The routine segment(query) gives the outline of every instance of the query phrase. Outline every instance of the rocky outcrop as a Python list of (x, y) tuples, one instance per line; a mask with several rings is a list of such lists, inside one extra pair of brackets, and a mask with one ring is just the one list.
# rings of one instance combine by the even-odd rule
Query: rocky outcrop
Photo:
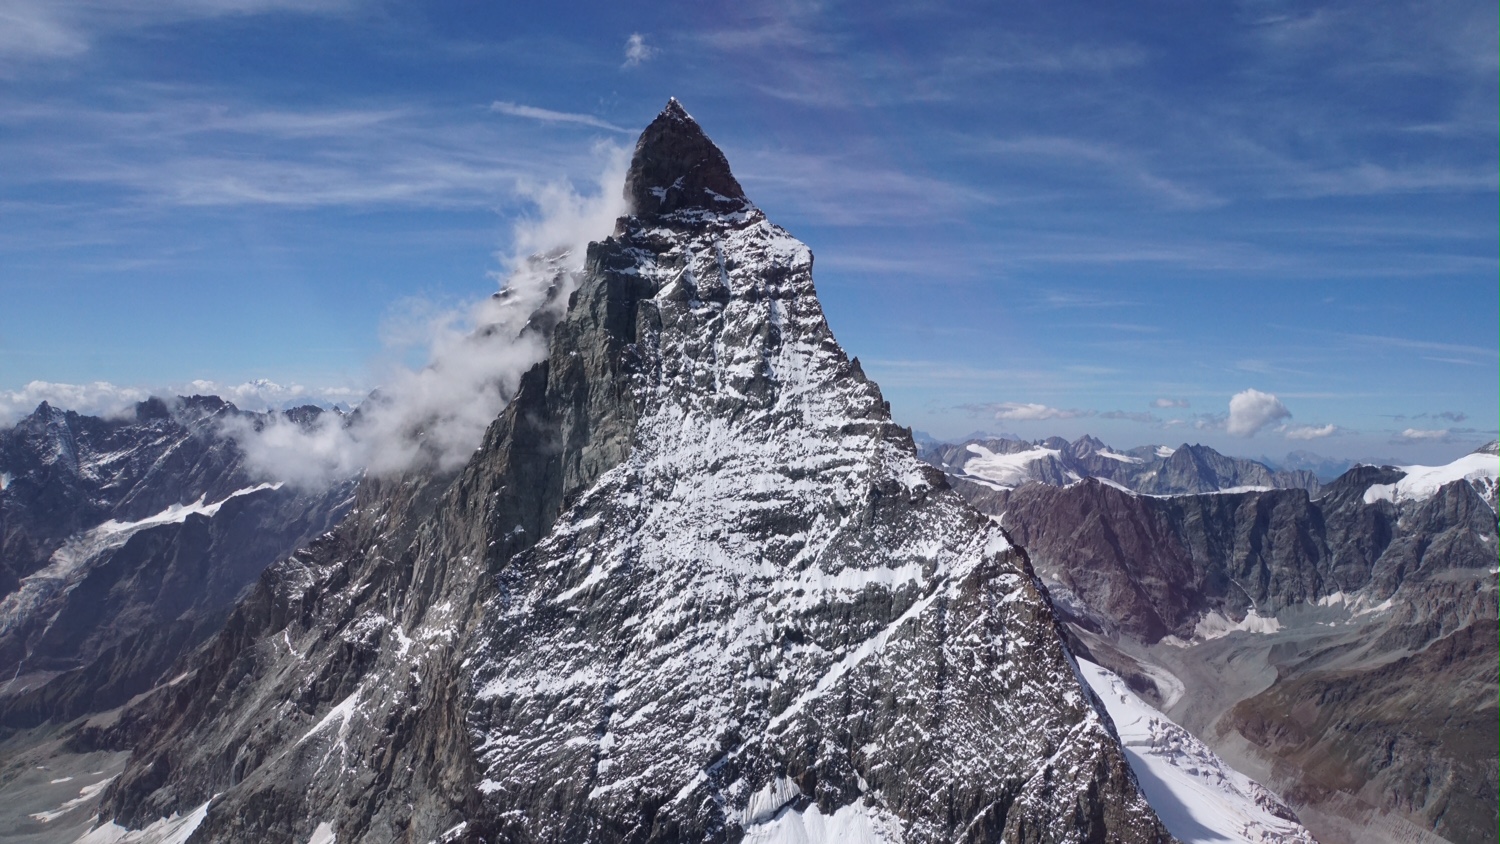
[(745, 200), (720, 153), (675, 101), (643, 133), (626, 184), (635, 211), (589, 251), (567, 314), (551, 333), (549, 358), (530, 372), (467, 466), (455, 476), (424, 473), (365, 481), (350, 517), (331, 535), (270, 570), (196, 661), (194, 674), (123, 714), (118, 729), (141, 737), (136, 757), (106, 798), (101, 815), (133, 827), (205, 806), (192, 841), (305, 841), (318, 830), (344, 841), (729, 841), (830, 829), (875, 841), (1144, 842), (1168, 839), (1140, 794), (1109, 723), (1080, 684), (1050, 608), (1024, 554), (918, 461), (909, 435), (829, 332), (812, 285), (810, 253)]

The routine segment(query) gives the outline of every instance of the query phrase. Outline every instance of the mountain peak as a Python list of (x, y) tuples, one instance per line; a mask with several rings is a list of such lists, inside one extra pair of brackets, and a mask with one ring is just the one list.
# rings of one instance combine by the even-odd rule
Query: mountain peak
[(731, 173), (727, 159), (676, 99), (672, 97), (663, 110), (645, 129), (637, 143), (625, 181), (625, 197), (637, 216), (664, 215), (686, 209), (694, 209), (717, 213), (733, 213), (750, 205), (742, 189)]

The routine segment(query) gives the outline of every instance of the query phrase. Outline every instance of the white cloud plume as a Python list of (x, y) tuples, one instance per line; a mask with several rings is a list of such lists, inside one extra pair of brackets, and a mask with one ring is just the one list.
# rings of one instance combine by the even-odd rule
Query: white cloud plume
[(1187, 400), (1174, 398), (1163, 397), (1159, 397), (1152, 402), (1152, 406), (1158, 408), (1186, 408), (1191, 406)]
[(1400, 435), (1401, 439), (1414, 442), (1429, 441), (1446, 441), (1451, 436), (1451, 431), (1447, 429), (1421, 429), (1409, 428), (1402, 431)]
[(645, 41), (645, 36), (640, 33), (632, 33), (627, 39), (625, 47), (625, 58), (624, 67), (635, 67), (649, 60), (658, 52), (657, 48), (647, 45)]
[(1035, 421), (1055, 419), (1069, 419), (1083, 415), (1080, 411), (1055, 408), (1037, 403), (1017, 403), (1009, 402), (997, 405), (994, 416), (997, 421)]
[(622, 133), (629, 133), (633, 131), (608, 122), (592, 115), (557, 111), (503, 101), (493, 101), (490, 106), (491, 111), (511, 116), (551, 123), (572, 123)]
[(581, 197), (568, 182), (521, 186), (540, 213), (517, 223), (512, 254), (501, 259), (508, 273), (502, 293), (466, 307), (419, 314), (396, 333), (399, 346), (415, 344), (425, 349), (428, 365), (416, 370), (393, 367), (376, 393), (348, 418), (327, 414), (307, 425), (278, 417), (258, 428), (246, 419), (229, 423), (253, 466), (269, 478), (310, 485), (368, 470), (383, 475), (426, 465), (449, 471), (465, 462), (512, 397), (523, 373), (546, 356), (548, 337), (522, 329), (539, 309), (563, 310), (590, 241), (606, 235), (624, 210), (625, 151), (613, 146), (598, 149), (606, 160), (596, 193)]
[(1290, 418), (1292, 414), (1276, 396), (1253, 389), (1247, 389), (1233, 396), (1230, 401), (1226, 427), (1230, 434), (1238, 436), (1251, 437), (1267, 426), (1284, 419)]
[(1310, 440), (1323, 438), (1335, 434), (1338, 430), (1337, 426), (1330, 424), (1320, 426), (1297, 426), (1288, 428), (1283, 434), (1287, 439), (1300, 440)]

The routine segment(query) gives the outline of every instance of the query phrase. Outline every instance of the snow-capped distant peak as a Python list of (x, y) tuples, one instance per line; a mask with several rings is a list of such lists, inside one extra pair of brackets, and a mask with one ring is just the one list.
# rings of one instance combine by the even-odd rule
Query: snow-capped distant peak
[(1060, 456), (1060, 450), (1040, 446), (1014, 453), (997, 453), (982, 445), (971, 443), (965, 448), (975, 456), (965, 463), (963, 469), (967, 474), (1003, 487), (1013, 487), (1021, 485), (1031, 478), (1028, 468), (1034, 462)]
[(1496, 507), (1496, 493), (1497, 481), (1500, 477), (1500, 456), (1479, 450), (1443, 466), (1424, 466), (1418, 465), (1398, 467), (1406, 475), (1395, 483), (1371, 485), (1365, 492), (1363, 499), (1368, 505), (1383, 500), (1398, 504), (1407, 501), (1424, 501), (1432, 497), (1445, 485), (1460, 480), (1469, 481), (1492, 508)]

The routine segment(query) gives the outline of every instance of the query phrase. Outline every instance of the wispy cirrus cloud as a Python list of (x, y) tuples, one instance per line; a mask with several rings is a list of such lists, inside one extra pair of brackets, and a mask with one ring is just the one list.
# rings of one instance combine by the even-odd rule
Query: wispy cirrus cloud
[(558, 111), (502, 101), (495, 101), (489, 106), (492, 111), (510, 116), (550, 123), (568, 123), (582, 125), (620, 133), (633, 134), (636, 130), (624, 128), (592, 115)]
[(994, 204), (997, 200), (990, 194), (971, 185), (914, 173), (877, 162), (871, 152), (860, 150), (844, 154), (822, 154), (764, 150), (730, 151), (726, 154), (735, 162), (735, 174), (761, 205), (769, 203), (792, 208), (824, 224), (839, 226), (880, 225), (910, 226), (912, 220), (963, 219), (977, 209)]
[(1286, 439), (1306, 441), (1328, 437), (1338, 433), (1340, 429), (1331, 423), (1321, 426), (1299, 426), (1289, 427), (1283, 432)]
[[(364, 108), (268, 109), (223, 103), (193, 91), (143, 91), (117, 106), (54, 103), (0, 110), (0, 153), (15, 165), (0, 176), (0, 188), (69, 186), (66, 194), (77, 196), (79, 187), (124, 194), (129, 204), (174, 207), (280, 206), (296, 208), (398, 206), (402, 207), (489, 208), (521, 197), (517, 186), (540, 173), (587, 173), (592, 157), (553, 145), (515, 142), (525, 124), (500, 125), (472, 109), (385, 105)], [(516, 106), (514, 110), (540, 120), (570, 122), (622, 131), (603, 121), (582, 116)], [(118, 207), (119, 196), (92, 207)]]
[(327, 14), (347, 11), (355, 6), (355, 0), (166, 0), (144, 3), (117, 3), (106, 0), (7, 0), (0, 8), (0, 60), (26, 60), (68, 58), (88, 52), (96, 40), (112, 32), (192, 20), (282, 12), (302, 14)]
[(658, 52), (657, 48), (647, 44), (644, 35), (637, 32), (630, 35), (627, 39), (624, 53), (625, 57), (623, 67), (629, 68), (639, 66), (654, 57)]
[(1105, 173), (1118, 184), (1159, 198), (1171, 204), (1190, 209), (1204, 209), (1222, 205), (1226, 201), (1209, 190), (1158, 174), (1143, 161), (1141, 156), (1104, 141), (1063, 136), (1046, 136), (1033, 135), (1005, 138), (993, 138), (976, 142), (976, 149), (989, 156), (1024, 159), (1052, 159), (1067, 167), (1089, 166)]

